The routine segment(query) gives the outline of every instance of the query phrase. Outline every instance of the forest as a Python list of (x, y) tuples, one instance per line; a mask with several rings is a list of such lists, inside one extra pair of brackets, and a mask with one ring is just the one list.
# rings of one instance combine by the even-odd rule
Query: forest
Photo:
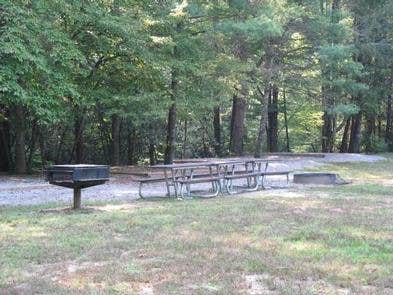
[(258, 157), (269, 152), (311, 152), (372, 153), (393, 151), (393, 1), (388, 0), (75, 0), (0, 0), (0, 170), (26, 174), (49, 164), (86, 163), (121, 165), (152, 164), (159, 162), (171, 163), (174, 159), (252, 155)]

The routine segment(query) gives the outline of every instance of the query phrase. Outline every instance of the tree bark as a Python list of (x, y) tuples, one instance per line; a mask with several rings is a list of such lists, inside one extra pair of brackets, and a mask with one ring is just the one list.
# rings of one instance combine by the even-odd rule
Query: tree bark
[(19, 105), (15, 107), (15, 167), (16, 173), (21, 174), (26, 173), (26, 165), (25, 142), (25, 114), (23, 106)]
[[(42, 127), (42, 125), (39, 132), (39, 145), (41, 160), (42, 167), (45, 167), (47, 163), (48, 158), (47, 155), (45, 139), (43, 134), (44, 134)], [(55, 162), (58, 163), (58, 161)]]
[(278, 97), (279, 91), (277, 86), (273, 85), (272, 88), (272, 93), (269, 97), (268, 114), (268, 139), (269, 139), (268, 143), (269, 151), (272, 152), (278, 152)]
[(373, 142), (375, 135), (375, 116), (371, 114), (367, 114), (366, 117), (366, 123), (365, 142), (365, 149), (366, 153), (370, 153), (374, 152), (373, 147)]
[(331, 98), (331, 93), (326, 89), (326, 85), (322, 87), (323, 103), (323, 107), (324, 111), (323, 115), (322, 138), (322, 152), (327, 153), (333, 152), (334, 139), (333, 137), (334, 131), (333, 133), (334, 125), (334, 115), (332, 114), (333, 110), (333, 104), (334, 104), (332, 96)]
[(287, 105), (286, 93), (285, 88), (283, 92), (284, 116), (285, 131), (286, 139), (286, 152), (290, 152), (290, 146), (289, 133), (288, 122)]
[(114, 166), (119, 166), (120, 164), (120, 126), (121, 120), (119, 116), (120, 115), (115, 114), (111, 116), (111, 165)]
[(361, 137), (361, 125), (362, 115), (359, 111), (359, 113), (355, 115), (352, 119), (351, 134), (348, 152), (351, 153), (360, 153)]
[(128, 138), (128, 164), (131, 165), (135, 165), (137, 161), (136, 160), (136, 149), (137, 137), (137, 133), (134, 127), (131, 127), (131, 130), (129, 131)]
[(61, 161), (62, 163), (62, 154), (65, 138), (69, 128), (68, 126), (69, 125), (65, 126), (63, 132), (61, 133), (59, 142), (57, 148), (56, 156), (55, 161), (56, 164), (60, 164)]
[[(334, 114), (335, 98), (335, 93), (329, 84), (324, 84), (322, 87), (323, 105), (323, 109), (324, 113), (323, 116), (322, 139), (322, 152), (329, 153), (333, 152), (335, 143), (336, 131), (336, 115)], [(333, 24), (340, 22), (340, 17), (339, 12), (340, 8), (341, 0), (333, 0), (331, 8), (331, 21)], [(322, 73), (323, 77), (329, 81), (331, 81), (333, 75), (331, 70), (322, 69)], [(333, 44), (338, 41), (333, 38), (331, 41)]]
[(108, 125), (105, 121), (104, 116), (105, 111), (100, 102), (98, 101), (96, 104), (96, 111), (99, 127), (99, 135), (102, 146), (102, 158), (106, 160), (104, 161), (107, 163), (111, 163), (112, 158), (111, 155), (111, 135), (109, 131), (107, 130), (112, 129), (107, 126)]
[(346, 121), (346, 123), (344, 129), (342, 140), (340, 147), (340, 153), (347, 153), (348, 151), (348, 140), (351, 123), (351, 118), (348, 118)]
[(203, 149), (202, 156), (203, 158), (207, 158), (210, 157), (209, 148), (208, 144), (207, 143), (207, 139), (206, 135), (207, 133), (203, 131), (202, 136), (202, 143)]
[(10, 154), (10, 128), (8, 120), (3, 120), (5, 121), (0, 121), (0, 171), (8, 171), (10, 168), (11, 163)]
[[(171, 78), (171, 105), (168, 113), (167, 130), (166, 146), (165, 155), (165, 164), (172, 164), (175, 158), (176, 148), (176, 131), (177, 111), (176, 100), (177, 96), (178, 80), (177, 73), (176, 69), (172, 69)], [(174, 52), (174, 56), (177, 57), (177, 49), (175, 46)]]
[(188, 134), (188, 122), (187, 118), (184, 122), (184, 129), (182, 147), (181, 158), (183, 159), (186, 155), (187, 146)]
[(230, 150), (231, 154), (239, 156), (243, 155), (244, 131), (245, 131), (244, 126), (245, 115), (246, 105), (246, 101), (243, 96), (235, 95), (233, 98), (232, 114), (231, 123)]
[(339, 12), (341, 4), (341, 0), (333, 0), (332, 5), (332, 23), (338, 23), (340, 21), (340, 17)]
[(213, 121), (214, 137), (214, 147), (215, 153), (217, 157), (222, 157), (222, 147), (221, 128), (221, 121), (220, 110), (220, 106), (216, 106), (213, 111), (214, 113)]
[(32, 163), (34, 155), (36, 149), (36, 145), (38, 134), (38, 124), (36, 120), (33, 120), (32, 124), (31, 137), (30, 146), (27, 164), (27, 169), (30, 174), (32, 170)]
[(82, 115), (76, 115), (74, 125), (74, 136), (75, 156), (75, 163), (78, 164), (82, 163), (84, 160), (84, 119)]
[(155, 165), (157, 163), (156, 158), (156, 150), (154, 142), (150, 141), (149, 146), (149, 161), (150, 165)]
[(172, 164), (174, 159), (175, 159), (176, 137), (176, 126), (177, 114), (177, 110), (175, 102), (173, 102), (169, 110), (168, 114), (167, 133), (165, 157), (165, 164)]
[(268, 124), (268, 104), (269, 100), (272, 95), (272, 90), (270, 86), (265, 89), (264, 93), (258, 88), (258, 90), (261, 96), (260, 121), (258, 135), (257, 139), (255, 144), (254, 157), (259, 158), (261, 157), (262, 153), (263, 140), (266, 132), (267, 122)]
[(388, 149), (390, 153), (391, 152), (393, 151), (393, 118), (392, 101), (392, 97), (390, 94), (387, 99), (386, 114), (386, 124), (385, 141), (388, 145)]
[(381, 139), (383, 137), (382, 132), (383, 134), (382, 129), (382, 127), (383, 115), (380, 114), (378, 117), (377, 124), (377, 134), (379, 139)]
[[(165, 151), (164, 160), (165, 164), (172, 164), (175, 158), (176, 154), (176, 134), (177, 112), (177, 102), (179, 78), (178, 75), (179, 74), (177, 68), (174, 66), (171, 70), (171, 82), (170, 86), (171, 92), (171, 104), (168, 113), (167, 130), (166, 147)], [(172, 56), (173, 60), (177, 60), (179, 56), (179, 49), (176, 44), (173, 49)], [(182, 23), (180, 22), (176, 24), (176, 33), (180, 33), (182, 29)]]

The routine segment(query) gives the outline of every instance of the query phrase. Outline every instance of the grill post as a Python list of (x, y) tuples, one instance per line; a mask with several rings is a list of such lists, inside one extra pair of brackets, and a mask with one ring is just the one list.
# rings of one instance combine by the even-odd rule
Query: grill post
[(73, 209), (81, 209), (81, 188), (77, 187), (75, 188), (74, 189), (74, 196), (73, 205)]

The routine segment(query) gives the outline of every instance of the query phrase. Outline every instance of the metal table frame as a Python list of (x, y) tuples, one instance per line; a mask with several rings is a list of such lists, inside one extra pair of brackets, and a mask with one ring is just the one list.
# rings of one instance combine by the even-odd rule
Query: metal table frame
[[(203, 162), (193, 163), (169, 164), (162, 164), (150, 166), (151, 169), (158, 170), (162, 170), (164, 173), (165, 182), (167, 190), (167, 197), (171, 196), (171, 187), (173, 187), (175, 198), (179, 197), (179, 180), (192, 179), (195, 175), (195, 171), (199, 169), (208, 168), (210, 176), (217, 175), (224, 181), (224, 174), (235, 174), (237, 166), (244, 166), (246, 173), (266, 172), (270, 162), (283, 162), (280, 160), (272, 160), (264, 158), (259, 159), (253, 158), (243, 158), (245, 159), (225, 160), (220, 160)], [(263, 188), (263, 174), (260, 175), (262, 176), (257, 178), (256, 189), (259, 185)], [(250, 179), (247, 179), (248, 186), (250, 187)], [(211, 183), (214, 187), (214, 182)]]

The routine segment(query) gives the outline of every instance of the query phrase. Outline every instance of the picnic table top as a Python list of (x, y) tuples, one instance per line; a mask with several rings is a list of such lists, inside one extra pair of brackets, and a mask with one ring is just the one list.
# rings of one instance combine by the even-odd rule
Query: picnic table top
[(282, 160), (275, 159), (259, 158), (246, 158), (242, 159), (216, 160), (210, 161), (200, 162), (172, 164), (160, 164), (151, 166), (148, 168), (155, 169), (187, 169), (203, 167), (211, 167), (225, 165), (236, 165), (250, 163), (273, 162), (282, 162)]

